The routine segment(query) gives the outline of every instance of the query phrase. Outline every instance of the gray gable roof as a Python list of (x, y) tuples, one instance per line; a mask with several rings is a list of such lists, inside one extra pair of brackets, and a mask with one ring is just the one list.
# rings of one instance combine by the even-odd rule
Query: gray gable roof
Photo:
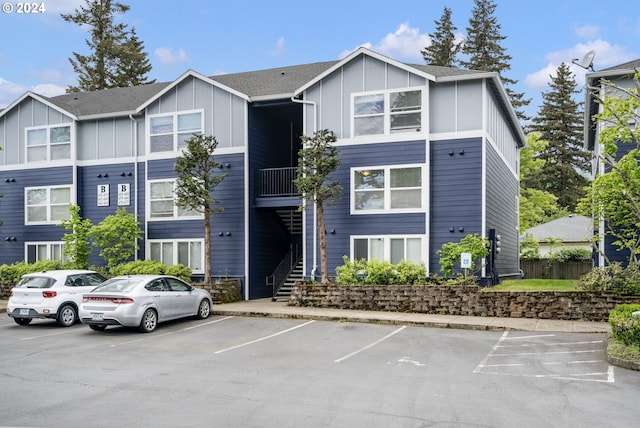
[(523, 238), (528, 234), (532, 235), (537, 242), (544, 242), (551, 238), (558, 239), (564, 242), (590, 242), (593, 236), (593, 220), (589, 217), (574, 214), (527, 229), (523, 234)]
[[(295, 91), (340, 62), (341, 61), (327, 61), (293, 66), (279, 67), (263, 70), (211, 76), (210, 79), (246, 95), (253, 100), (268, 99), (291, 97)], [(136, 112), (139, 107), (175, 82), (165, 82), (132, 87), (107, 89), (98, 91), (69, 93), (54, 97), (42, 97), (56, 106), (78, 117), (83, 117), (116, 115), (128, 115)], [(404, 64), (421, 72), (430, 74), (437, 78), (449, 77), (454, 78), (458, 77), (485, 74), (484, 72), (445, 67), (426, 65)]]

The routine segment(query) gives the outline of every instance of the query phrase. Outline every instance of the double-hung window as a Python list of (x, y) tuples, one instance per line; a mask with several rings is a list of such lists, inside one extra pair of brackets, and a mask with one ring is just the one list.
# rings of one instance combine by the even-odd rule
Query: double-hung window
[(149, 240), (149, 258), (167, 265), (173, 265), (180, 264), (190, 267), (194, 273), (199, 273), (203, 272), (204, 247), (204, 240), (200, 239), (193, 239), (191, 240)]
[(423, 236), (356, 236), (352, 238), (352, 260), (367, 260), (388, 261), (393, 264), (398, 264), (404, 259), (417, 264), (423, 262)]
[(169, 152), (174, 152), (186, 146), (186, 141), (195, 134), (201, 134), (203, 131), (203, 115), (201, 111), (192, 111), (150, 116), (149, 121), (149, 131), (150, 153)]
[(165, 180), (156, 180), (148, 182), (149, 188), (149, 215), (151, 219), (174, 219), (186, 217), (193, 218), (198, 218), (202, 216), (199, 212), (179, 207), (175, 204), (175, 196), (174, 189), (176, 184), (175, 179), (169, 179)]
[(354, 137), (392, 134), (410, 132), (420, 132), (422, 128), (422, 103), (423, 93), (421, 89), (405, 90), (399, 91), (389, 91), (354, 95), (352, 99), (353, 105), (353, 133)]
[(408, 212), (418, 212), (424, 210), (424, 167), (420, 165), (404, 165), (400, 166), (393, 166), (357, 168), (352, 168), (351, 210), (353, 214), (364, 213), (380, 213), (401, 211)]
[(26, 130), (26, 158), (27, 162), (43, 162), (61, 160), (69, 160), (71, 157), (71, 125), (57, 125), (53, 126), (31, 128)]
[(58, 224), (60, 220), (69, 218), (69, 207), (71, 203), (71, 186), (47, 186), (45, 187), (35, 187), (25, 188), (25, 220), (26, 224)]

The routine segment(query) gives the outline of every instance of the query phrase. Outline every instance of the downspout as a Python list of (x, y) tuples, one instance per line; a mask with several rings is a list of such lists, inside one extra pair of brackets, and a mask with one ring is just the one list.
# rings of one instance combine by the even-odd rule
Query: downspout
[[(314, 280), (317, 273), (318, 264), (317, 257), (318, 259), (317, 250), (317, 221), (316, 210), (314, 209), (313, 225), (314, 230), (313, 237), (313, 267), (311, 272), (311, 276)], [(292, 102), (306, 105), (310, 105), (313, 109), (313, 132), (317, 131), (317, 106), (316, 102), (302, 99), (298, 99), (292, 96), (291, 99)], [(306, 232), (305, 227), (306, 221), (303, 221), (303, 235), (306, 242)], [(303, 257), (306, 261), (306, 245), (303, 245)], [(305, 219), (306, 215), (306, 211), (303, 211), (303, 220)], [(305, 266), (303, 274), (306, 274), (306, 263)], [(304, 114), (303, 116), (303, 123), (304, 121)], [(306, 129), (306, 122), (304, 127)]]
[[(139, 176), (138, 165), (138, 130), (137, 121), (131, 113), (129, 117), (133, 124), (133, 138), (134, 170), (134, 187), (133, 191), (134, 197), (134, 215), (137, 222), (138, 220), (138, 180)], [(144, 238), (146, 242), (147, 236), (148, 228), (146, 220), (144, 223)], [(135, 252), (134, 260), (138, 260), (138, 255), (139, 251)]]

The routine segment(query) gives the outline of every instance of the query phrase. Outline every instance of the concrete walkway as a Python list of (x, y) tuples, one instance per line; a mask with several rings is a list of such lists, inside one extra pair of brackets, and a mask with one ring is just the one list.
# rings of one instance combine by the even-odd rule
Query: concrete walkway
[[(213, 305), (212, 314), (242, 316), (324, 320), (328, 321), (359, 322), (430, 327), (481, 330), (513, 330), (547, 332), (566, 332), (579, 333), (610, 332), (610, 325), (604, 322), (570, 321), (522, 318), (480, 317), (391, 312), (352, 310), (289, 306), (283, 302), (273, 302), (269, 298), (224, 304)], [(0, 300), (0, 313), (6, 312), (7, 300)]]

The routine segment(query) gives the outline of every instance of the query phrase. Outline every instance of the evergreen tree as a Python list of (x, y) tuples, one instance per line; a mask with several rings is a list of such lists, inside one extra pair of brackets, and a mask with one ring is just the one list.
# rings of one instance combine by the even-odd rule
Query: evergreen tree
[(436, 25), (435, 33), (429, 35), (432, 44), (421, 51), (425, 62), (429, 65), (455, 67), (457, 63), (456, 56), (463, 46), (461, 42), (456, 43), (454, 32), (458, 29), (451, 22), (452, 10), (445, 6), (440, 21), (434, 21)]
[(468, 56), (468, 61), (461, 60), (460, 65), (464, 68), (499, 73), (508, 95), (519, 119), (526, 122), (529, 118), (521, 109), (531, 102), (523, 98), (525, 94), (514, 92), (509, 86), (517, 83), (517, 81), (506, 77), (505, 72), (511, 69), (510, 62), (512, 58), (500, 44), (507, 37), (500, 34), (501, 26), (494, 15), (496, 7), (494, 0), (474, 0), (475, 5), (467, 29), (467, 37), (461, 51)]
[(552, 77), (550, 85), (551, 90), (542, 93), (543, 103), (531, 126), (531, 130), (539, 133), (541, 139), (549, 143), (536, 157), (542, 161), (542, 166), (538, 174), (529, 177), (524, 186), (534, 188), (552, 193), (557, 197), (559, 206), (573, 212), (577, 202), (585, 193), (584, 188), (589, 182), (587, 175), (590, 168), (590, 154), (583, 149), (583, 114), (581, 110), (582, 103), (576, 102), (573, 96), (580, 92), (576, 90), (577, 84), (569, 66), (563, 63), (558, 67), (556, 75)]
[(221, 164), (214, 159), (214, 153), (218, 145), (217, 139), (210, 135), (195, 134), (186, 141), (186, 146), (181, 155), (176, 159), (175, 170), (178, 175), (176, 182), (175, 195), (175, 203), (178, 207), (203, 214), (204, 226), (204, 283), (211, 284), (211, 276), (212, 256), (211, 231), (212, 215), (216, 212), (221, 212), (224, 208), (214, 205), (220, 202), (213, 197), (213, 192), (227, 175), (226, 173), (217, 173)]
[(79, 8), (72, 14), (62, 14), (61, 16), (66, 22), (70, 22), (91, 27), (91, 38), (85, 41), (91, 52), (87, 56), (73, 51), (73, 58), (68, 58), (78, 76), (78, 85), (68, 87), (66, 92), (91, 91), (116, 87), (125, 87), (156, 82), (147, 80), (146, 75), (151, 69), (143, 43), (138, 39), (134, 29), (128, 31), (127, 24), (115, 23), (115, 15), (123, 14), (129, 10), (129, 6), (109, 0), (85, 0), (86, 5)]

